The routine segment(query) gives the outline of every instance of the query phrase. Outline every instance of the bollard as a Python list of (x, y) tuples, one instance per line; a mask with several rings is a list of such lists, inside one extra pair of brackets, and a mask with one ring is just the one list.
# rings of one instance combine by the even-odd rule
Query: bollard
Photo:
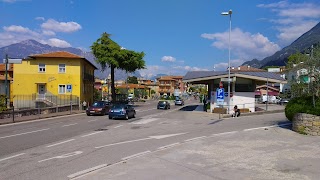
[(14, 106), (12, 106), (12, 119), (14, 124), (15, 122), (14, 116), (15, 118), (14, 110)]

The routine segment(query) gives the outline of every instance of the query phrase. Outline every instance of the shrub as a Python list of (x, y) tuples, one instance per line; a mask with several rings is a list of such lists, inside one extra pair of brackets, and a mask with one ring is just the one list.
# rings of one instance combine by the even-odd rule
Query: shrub
[(315, 107), (313, 107), (313, 100), (312, 96), (300, 96), (302, 97), (297, 97), (290, 100), (286, 106), (285, 110), (285, 114), (288, 119), (288, 120), (292, 121), (293, 118), (295, 114), (300, 113), (305, 113), (315, 115), (320, 115), (320, 99), (316, 97), (315, 98)]

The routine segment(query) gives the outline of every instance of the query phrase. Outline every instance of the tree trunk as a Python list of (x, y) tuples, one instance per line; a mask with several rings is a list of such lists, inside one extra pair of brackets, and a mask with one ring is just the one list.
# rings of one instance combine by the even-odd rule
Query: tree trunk
[(116, 100), (116, 93), (115, 88), (114, 73), (114, 69), (115, 69), (113, 65), (110, 66), (111, 72), (111, 89), (112, 97), (111, 95), (112, 99), (113, 104)]

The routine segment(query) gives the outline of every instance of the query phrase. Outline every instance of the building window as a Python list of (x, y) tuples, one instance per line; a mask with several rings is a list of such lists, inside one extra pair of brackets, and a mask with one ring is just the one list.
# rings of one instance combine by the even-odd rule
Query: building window
[(39, 67), (38, 71), (39, 69), (39, 72), (45, 72), (46, 70), (45, 64), (39, 64), (38, 68)]
[(59, 85), (58, 93), (61, 94), (65, 94), (66, 92), (66, 85)]
[(66, 65), (64, 64), (59, 64), (59, 71), (58, 69), (59, 73), (65, 73), (66, 71)]

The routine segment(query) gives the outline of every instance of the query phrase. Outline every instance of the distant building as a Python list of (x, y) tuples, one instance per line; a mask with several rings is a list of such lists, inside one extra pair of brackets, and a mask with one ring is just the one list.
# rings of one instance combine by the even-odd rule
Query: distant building
[(173, 95), (176, 89), (179, 89), (182, 93), (186, 91), (186, 86), (184, 82), (182, 82), (182, 80), (183, 76), (162, 76), (158, 78), (157, 79), (159, 87), (158, 93), (161, 95), (167, 94), (168, 96)]

